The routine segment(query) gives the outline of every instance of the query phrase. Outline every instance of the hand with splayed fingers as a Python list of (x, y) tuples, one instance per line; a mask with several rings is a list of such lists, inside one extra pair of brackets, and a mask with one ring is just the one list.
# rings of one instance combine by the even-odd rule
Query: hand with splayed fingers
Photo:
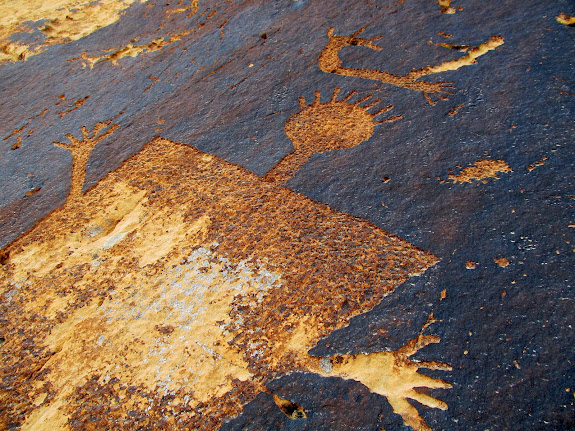
[[(438, 389), (448, 389), (453, 386), (448, 382), (419, 373), (420, 369), (451, 371), (452, 367), (444, 363), (433, 361), (418, 361), (411, 358), (415, 354), (428, 345), (440, 342), (440, 337), (433, 335), (425, 335), (421, 333), (418, 337), (408, 342), (402, 347), (394, 351), (378, 352), (366, 354), (361, 353), (356, 355), (337, 355), (328, 360), (329, 367), (322, 366), (320, 361), (320, 370), (314, 370), (323, 376), (335, 376), (345, 379), (355, 380), (366, 386), (370, 391), (386, 397), (394, 412), (402, 417), (406, 425), (417, 431), (432, 431), (410, 400), (414, 400), (421, 404), (434, 409), (447, 410), (448, 406), (445, 402), (435, 398), (423, 391)], [(435, 321), (432, 315), (421, 331)]]
[[(425, 82), (415, 81), (418, 85), (420, 91), (423, 91), (424, 96), (430, 105), (434, 105), (440, 100), (447, 100), (449, 95), (454, 93), (450, 90), (455, 88), (452, 82), (445, 81), (439, 82)], [(433, 100), (432, 95), (438, 100)]]

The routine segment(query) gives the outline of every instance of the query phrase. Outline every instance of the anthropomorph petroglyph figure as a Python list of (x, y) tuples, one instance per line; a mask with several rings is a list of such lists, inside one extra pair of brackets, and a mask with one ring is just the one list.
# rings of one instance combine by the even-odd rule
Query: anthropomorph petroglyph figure
[[(428, 389), (451, 388), (448, 382), (419, 373), (420, 369), (450, 370), (448, 364), (412, 361), (411, 356), (430, 343), (439, 343), (439, 337), (422, 333), (397, 351), (343, 354), (320, 358), (307, 353), (322, 339), (349, 324), (351, 318), (370, 310), (407, 279), (423, 273), (439, 259), (361, 219), (344, 214), (260, 178), (239, 167), (185, 145), (156, 139), (77, 199), (54, 212), (13, 245), (9, 260), (0, 267), (0, 292), (10, 292), (25, 282), (35, 289), (3, 303), (11, 313), (5, 332), (9, 351), (18, 352), (27, 347), (9, 334), (24, 330), (44, 352), (41, 373), (36, 373), (40, 359), (30, 358), (26, 363), (16, 352), (0, 365), (0, 372), (20, 372), (13, 378), (25, 386), (28, 400), (46, 400), (30, 406), (22, 430), (68, 429), (69, 422), (81, 427), (92, 420), (91, 403), (116, 405), (116, 396), (105, 391), (110, 379), (134, 390), (121, 392), (114, 418), (99, 417), (98, 429), (114, 429), (123, 421), (134, 422), (130, 412), (157, 403), (162, 415), (177, 418), (178, 423), (165, 429), (215, 429), (241, 412), (241, 406), (265, 391), (268, 381), (298, 371), (359, 381), (372, 392), (385, 397), (407, 424), (417, 431), (430, 430), (410, 399), (434, 409), (447, 409), (447, 404), (425, 393)], [(355, 139), (349, 122), (339, 132), (348, 137), (342, 144), (325, 140), (328, 150), (356, 144), (372, 136), (373, 116), (352, 103), (337, 102), (354, 115), (369, 117)], [(70, 139), (76, 147), (82, 142), (94, 143), (112, 130), (98, 136), (107, 123), (101, 123), (91, 134), (83, 130), (84, 141)], [(275, 400), (287, 415), (302, 412), (284, 400)], [(334, 106), (317, 102), (316, 109), (331, 110)], [(157, 413), (143, 409), (142, 417)]]
[(73, 199), (81, 195), (85, 179), (87, 162), (94, 147), (100, 142), (115, 132), (119, 126), (115, 124), (111, 124), (115, 117), (105, 122), (98, 122), (90, 133), (84, 125), (81, 129), (82, 141), (69, 134), (64, 135), (70, 140), (70, 144), (55, 142), (52, 144), (58, 147), (67, 149), (72, 154), (72, 175), (70, 189), (68, 199)]
[(444, 62), (435, 66), (428, 66), (410, 72), (402, 76), (382, 71), (369, 69), (360, 69), (344, 67), (339, 55), (340, 50), (348, 46), (363, 46), (378, 51), (384, 49), (374, 43), (383, 37), (361, 38), (357, 36), (364, 31), (365, 27), (348, 36), (342, 35), (338, 36), (334, 35), (334, 28), (330, 27), (327, 32), (329, 40), (320, 55), (318, 61), (319, 68), (324, 72), (379, 81), (385, 83), (409, 89), (423, 92), (428, 102), (433, 105), (437, 102), (431, 96), (441, 100), (447, 99), (447, 95), (451, 94), (454, 87), (451, 82), (434, 82), (418, 81), (421, 77), (442, 72), (456, 70), (464, 66), (468, 66), (476, 63), (479, 57), (503, 44), (505, 40), (500, 36), (494, 36), (488, 41), (468, 50), (467, 55), (458, 59)]
[(376, 117), (391, 110), (394, 106), (386, 106), (373, 113), (368, 111), (381, 101), (375, 100), (362, 107), (361, 104), (369, 100), (372, 96), (366, 96), (354, 103), (347, 103), (357, 92), (353, 91), (340, 100), (336, 100), (341, 88), (335, 88), (331, 100), (321, 104), (319, 91), (315, 92), (314, 101), (308, 106), (302, 96), (299, 100), (301, 110), (288, 119), (285, 125), (285, 132), (292, 142), (294, 150), (283, 158), (277, 165), (264, 176), (264, 180), (271, 182), (284, 183), (292, 177), (295, 173), (313, 154), (354, 147), (367, 140), (372, 136), (375, 126), (384, 123), (392, 122), (401, 119), (400, 114), (377, 122)]

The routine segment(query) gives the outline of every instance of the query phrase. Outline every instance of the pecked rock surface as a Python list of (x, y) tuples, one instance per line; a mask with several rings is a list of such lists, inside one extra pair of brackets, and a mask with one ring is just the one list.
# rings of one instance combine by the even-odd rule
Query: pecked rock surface
[(0, 430), (192, 429), (399, 430), (571, 429), (575, 427), (573, 353), (575, 216), (573, 183), (575, 87), (573, 73), (575, 8), (571, 2), (372, 0), (341, 1), (79, 0), (30, 1), (26, 6), (10, 0), (0, 6)]

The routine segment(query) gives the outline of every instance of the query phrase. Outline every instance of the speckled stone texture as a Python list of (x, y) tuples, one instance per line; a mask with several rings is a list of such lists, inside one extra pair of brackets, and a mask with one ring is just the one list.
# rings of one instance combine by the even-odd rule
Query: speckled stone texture
[[(340, 99), (354, 91), (351, 104), (369, 95), (382, 102), (371, 110), (394, 106), (377, 120), (398, 116), (395, 121), (379, 124), (355, 144), (330, 151), (314, 150), (302, 167), (284, 178), (286, 188), (311, 200), (370, 223), (439, 259), (437, 264), (418, 277), (411, 277), (373, 308), (320, 340), (308, 353), (322, 357), (393, 351), (422, 334), (441, 338), (414, 355), (415, 360), (449, 363), (453, 370), (425, 370), (421, 373), (452, 383), (452, 390), (425, 389), (448, 404), (448, 411), (413, 403), (432, 430), (566, 430), (575, 428), (574, 318), (575, 208), (573, 138), (575, 134), (575, 28), (566, 17), (575, 15), (572, 0), (543, 1), (321, 0), (171, 1), (132, 2), (115, 22), (77, 40), (45, 47), (45, 51), (21, 61), (0, 63), (0, 229), (1, 265), (10, 265), (9, 245), (66, 202), (73, 182), (72, 155), (64, 146), (101, 122), (117, 126), (90, 151), (80, 189), (86, 192), (156, 137), (188, 145), (263, 177), (295, 149), (286, 132), (287, 121), (302, 110), (300, 95), (309, 106), (318, 90), (323, 104), (340, 88)], [(309, 410), (306, 418), (293, 420), (285, 416), (263, 389), (222, 429), (407, 430), (386, 399), (357, 382), (311, 373), (285, 373), (267, 383), (266, 389)], [(24, 407), (18, 416), (11, 370), (5, 369), (1, 376), (0, 426), (15, 431), (24, 421)], [(134, 409), (132, 421), (110, 422), (148, 429), (173, 429), (174, 424), (162, 415), (164, 398), (146, 415)], [(424, 90), (402, 79), (411, 72), (462, 58), (468, 61), (419, 78), (418, 82), (443, 82), (442, 91)], [(337, 52), (342, 64), (328, 71), (319, 60), (329, 41), (329, 27), (335, 35), (357, 38)], [(108, 402), (121, 390), (94, 380), (84, 384)], [(68, 424), (77, 429), (98, 429), (98, 421), (78, 411)], [(23, 330), (17, 342), (29, 358), (43, 356)], [(1, 292), (3, 328), (10, 320), (9, 292)], [(0, 356), (14, 360), (7, 343), (0, 327)], [(43, 33), (14, 34), (14, 40), (43, 40)], [(103, 409), (99, 417), (113, 418), (113, 410)], [(485, 48), (495, 35), (498, 46)]]

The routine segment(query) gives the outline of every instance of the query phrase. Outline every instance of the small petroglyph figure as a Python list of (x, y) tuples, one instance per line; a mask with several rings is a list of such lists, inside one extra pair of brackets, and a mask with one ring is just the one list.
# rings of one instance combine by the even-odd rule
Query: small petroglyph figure
[(492, 36), (490, 40), (469, 50), (466, 56), (459, 59), (448, 61), (435, 66), (428, 66), (418, 70), (414, 70), (403, 76), (396, 75), (383, 71), (367, 69), (360, 69), (343, 67), (343, 63), (339, 56), (339, 51), (348, 46), (363, 46), (380, 52), (383, 48), (373, 43), (383, 37), (364, 38), (356, 37), (364, 31), (365, 27), (348, 36), (342, 35), (338, 36), (334, 35), (334, 28), (330, 27), (326, 33), (329, 39), (318, 60), (319, 67), (323, 72), (374, 80), (404, 88), (423, 92), (428, 102), (433, 106), (437, 101), (430, 96), (440, 100), (446, 100), (454, 87), (451, 82), (433, 82), (419, 81), (420, 77), (447, 71), (456, 70), (464, 66), (475, 64), (478, 57), (496, 48), (504, 43), (504, 39), (500, 36)]
[(575, 26), (575, 16), (571, 16), (564, 13), (560, 13), (556, 18), (557, 21), (562, 24), (568, 26)]
[(451, 6), (451, 0), (438, 0), (437, 4), (440, 6), (441, 10), (442, 13), (447, 14), (453, 14), (457, 13), (455, 8)]
[(331, 99), (324, 103), (320, 103), (321, 93), (316, 90), (314, 100), (310, 105), (306, 104), (305, 98), (300, 97), (299, 101), (301, 110), (287, 120), (284, 131), (293, 143), (294, 150), (283, 158), (274, 168), (265, 175), (264, 180), (271, 182), (285, 183), (314, 154), (324, 152), (354, 147), (367, 140), (372, 136), (375, 126), (383, 123), (397, 121), (402, 116), (398, 115), (377, 122), (376, 117), (391, 110), (394, 106), (386, 106), (373, 113), (368, 111), (378, 104), (381, 100), (374, 100), (364, 106), (360, 105), (369, 100), (372, 96), (366, 96), (354, 103), (347, 102), (356, 94), (356, 90), (351, 92), (341, 100), (336, 100), (341, 88), (336, 88)]
[(90, 133), (84, 125), (81, 129), (82, 141), (69, 134), (65, 135), (71, 143), (69, 144), (58, 142), (53, 142), (54, 146), (67, 149), (72, 154), (72, 173), (71, 184), (68, 199), (72, 199), (81, 195), (86, 173), (85, 169), (89, 158), (92, 151), (97, 144), (115, 132), (119, 126), (115, 124), (110, 125), (114, 119), (114, 117), (106, 122), (98, 122)]
[(291, 419), (303, 419), (307, 417), (304, 408), (286, 399), (281, 398), (275, 394), (272, 394), (274, 402), (280, 409), (285, 415)]
[(80, 57), (73, 58), (68, 61), (81, 60), (84, 68), (88, 67), (92, 70), (97, 63), (110, 62), (115, 66), (119, 66), (119, 60), (128, 57), (136, 57), (144, 53), (149, 53), (159, 51), (165, 47), (177, 41), (179, 41), (185, 36), (191, 33), (190, 31), (175, 34), (171, 34), (169, 38), (163, 37), (159, 37), (146, 44), (136, 45), (133, 41), (122, 47), (116, 47), (106, 50), (106, 54), (90, 56), (87, 51), (83, 51)]

